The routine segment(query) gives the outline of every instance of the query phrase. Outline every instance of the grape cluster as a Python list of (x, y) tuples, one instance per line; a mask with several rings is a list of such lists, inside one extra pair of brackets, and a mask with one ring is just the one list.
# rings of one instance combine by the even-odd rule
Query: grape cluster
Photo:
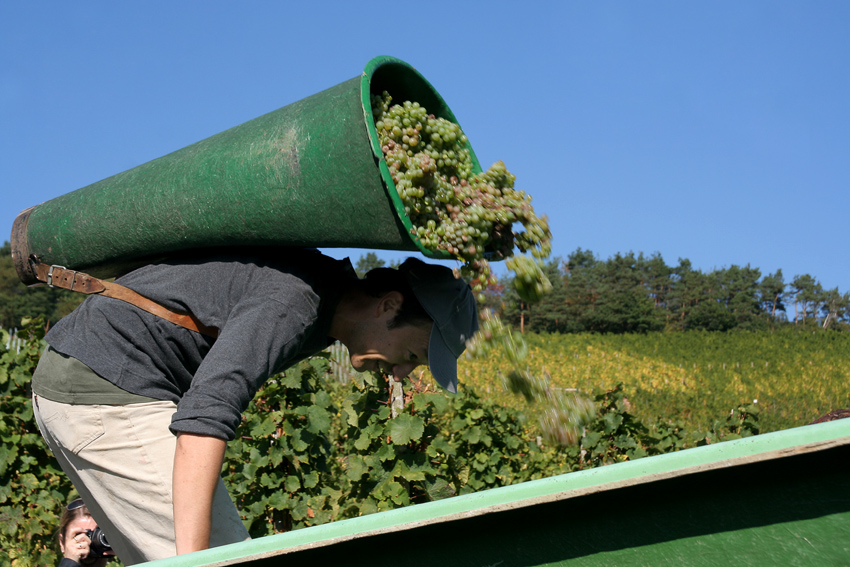
[(513, 280), (513, 285), (519, 297), (524, 301), (531, 303), (537, 303), (543, 296), (551, 291), (552, 287), (551, 283), (543, 271), (539, 263), (527, 256), (513, 256), (506, 261), (506, 266), (516, 274)]
[[(417, 102), (405, 101), (401, 104), (392, 104), (392, 97), (385, 91), (382, 96), (372, 95), (372, 109), (381, 148), (397, 191), (413, 227), (413, 232), (425, 248), (434, 251), (444, 251), (463, 262), (460, 273), (472, 281), (473, 289), (479, 292), (495, 281), (488, 259), (501, 260), (512, 256), (515, 248), (524, 253), (529, 252), (537, 258), (546, 258), (551, 250), (551, 235), (546, 218), (537, 216), (532, 208), (530, 195), (514, 189), (515, 178), (499, 160), (486, 171), (475, 175), (467, 138), (457, 124), (429, 113)], [(513, 232), (514, 223), (522, 224), (524, 231)]]

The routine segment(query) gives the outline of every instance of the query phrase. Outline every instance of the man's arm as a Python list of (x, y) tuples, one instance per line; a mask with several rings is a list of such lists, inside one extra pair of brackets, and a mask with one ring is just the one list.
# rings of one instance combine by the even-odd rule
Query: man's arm
[(208, 548), (211, 528), (211, 516), (213, 496), (220, 476), (226, 445), (224, 440), (214, 437), (185, 433), (178, 433), (173, 473), (173, 498), (176, 547), (178, 555)]

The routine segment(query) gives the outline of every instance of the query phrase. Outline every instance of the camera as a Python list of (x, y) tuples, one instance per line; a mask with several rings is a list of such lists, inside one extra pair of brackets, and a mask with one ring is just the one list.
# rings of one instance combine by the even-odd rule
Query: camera
[(91, 541), (90, 550), (90, 557), (100, 558), (112, 556), (113, 552), (112, 548), (107, 539), (103, 531), (97, 526), (94, 530), (87, 530), (84, 532)]

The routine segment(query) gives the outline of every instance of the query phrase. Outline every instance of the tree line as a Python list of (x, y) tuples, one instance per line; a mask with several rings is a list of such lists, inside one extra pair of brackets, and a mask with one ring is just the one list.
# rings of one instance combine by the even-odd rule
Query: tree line
[(694, 268), (688, 259), (680, 259), (678, 265), (669, 266), (658, 253), (647, 257), (641, 253), (617, 254), (606, 260), (601, 260), (589, 250), (579, 248), (565, 259), (555, 258), (545, 264), (545, 271), (552, 284), (552, 291), (539, 303), (531, 305), (522, 301), (512, 289), (508, 277), (487, 292), (487, 305), (500, 312), (503, 320), (524, 331), (566, 333), (584, 332), (609, 333), (698, 330), (716, 331), (769, 329), (782, 325), (816, 325), (822, 328), (850, 330), (850, 293), (840, 293), (838, 288), (826, 289), (810, 274), (797, 275), (787, 283), (781, 270), (763, 276), (758, 268), (737, 265), (705, 272)]

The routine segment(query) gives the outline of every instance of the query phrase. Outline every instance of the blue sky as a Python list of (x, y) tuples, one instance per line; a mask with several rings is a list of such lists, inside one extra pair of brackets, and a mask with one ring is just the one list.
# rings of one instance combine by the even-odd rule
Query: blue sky
[[(786, 281), (807, 272), (827, 287), (850, 291), (850, 260), (846, 239), (850, 189), (850, 2), (721, 2), (433, 2), (373, 4), (346, 2), (19, 2), (0, 0), (0, 231), (7, 236), (19, 211), (138, 165), (354, 77), (374, 55), (393, 55), (417, 67), (450, 105), (484, 166), (501, 159), (517, 177), (517, 186), (532, 194), (536, 212), (548, 215), (554, 235), (554, 255), (565, 257), (580, 246), (605, 259), (618, 252), (660, 253), (669, 266), (686, 257), (701, 270), (748, 264), (766, 274), (782, 268)], [(364, 250), (328, 251), (356, 259)], [(385, 260), (402, 259), (405, 253), (380, 252)]]

